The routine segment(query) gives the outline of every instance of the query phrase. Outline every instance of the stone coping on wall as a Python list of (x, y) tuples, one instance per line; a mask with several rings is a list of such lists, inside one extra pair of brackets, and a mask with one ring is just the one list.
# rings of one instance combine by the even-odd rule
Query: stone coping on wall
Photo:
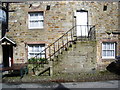
[(35, 41), (31, 42), (26, 42), (26, 44), (47, 44), (49, 42), (43, 41)]

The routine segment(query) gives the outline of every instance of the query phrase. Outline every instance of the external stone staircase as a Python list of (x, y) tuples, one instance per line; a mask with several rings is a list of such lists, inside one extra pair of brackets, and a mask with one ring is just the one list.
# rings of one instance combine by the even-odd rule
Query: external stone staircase
[[(69, 30), (53, 43), (46, 48), (35, 57), (37, 60), (37, 56), (40, 55), (41, 55), (42, 52), (45, 52), (45, 59), (49, 60), (48, 61), (48, 63), (43, 64), (43, 67), (38, 66), (33, 67), (33, 70), (36, 75), (41, 75), (46, 73), (50, 75), (58, 73), (66, 73), (64, 72), (72, 73), (77, 72), (88, 71), (95, 70), (96, 66), (96, 49), (95, 32), (95, 26), (89, 26), (88, 31), (88, 36), (86, 37), (80, 36), (82, 37), (76, 37), (75, 31), (76, 27), (75, 25), (74, 27)], [(87, 25), (86, 27), (88, 27)]]
[[(71, 73), (76, 73), (87, 72), (91, 72), (95, 70), (96, 68), (96, 63), (97, 65), (96, 60), (96, 41), (78, 41), (80, 40), (76, 41), (76, 44), (74, 44), (69, 47), (60, 54), (53, 59), (52, 63), (53, 67), (52, 65), (52, 70), (53, 74)], [(44, 64), (44, 65), (42, 68), (41, 66), (37, 68), (35, 74), (38, 75), (50, 75), (50, 69), (51, 69), (49, 64)]]
[(58, 74), (63, 73), (75, 73), (75, 72), (77, 73), (89, 71), (89, 72), (95, 70), (96, 66), (96, 41), (76, 41), (76, 44), (73, 44), (71, 48), (70, 46), (67, 51), (63, 51), (62, 55), (61, 53), (57, 58), (55, 58), (53, 70), (55, 74), (60, 73)]

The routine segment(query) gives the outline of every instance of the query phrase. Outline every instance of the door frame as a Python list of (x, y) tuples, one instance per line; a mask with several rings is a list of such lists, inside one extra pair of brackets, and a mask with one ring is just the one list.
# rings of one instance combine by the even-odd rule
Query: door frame
[(87, 12), (87, 25), (89, 25), (88, 13), (88, 10), (84, 10), (80, 9), (82, 10), (76, 10), (76, 12)]
[[(8, 67), (10, 66), (11, 67), (12, 66), (14, 62), (13, 61), (13, 46), (16, 47), (16, 43), (11, 40), (5, 36), (1, 39), (2, 53), (3, 51), (3, 59), (2, 57), (3, 61), (2, 59), (3, 64), (2, 62), (3, 66), (5, 61), (4, 60), (5, 58), (5, 54), (6, 56), (7, 54), (7, 58), (6, 59), (9, 59), (7, 60), (6, 61), (7, 61), (9, 62), (5, 65)], [(5, 48), (5, 47), (8, 49), (7, 51)], [(9, 64), (10, 61), (11, 64)], [(7, 64), (8, 64), (8, 65), (7, 66)]]
[[(89, 23), (88, 15), (88, 11), (86, 10), (81, 10), (83, 9), (79, 10), (76, 10), (75, 13), (80, 12), (86, 12), (87, 14), (87, 23), (86, 24), (87, 28), (88, 28)], [(80, 37), (83, 37), (88, 35), (82, 35), (82, 34), (79, 36), (77, 33), (77, 14), (75, 14), (76, 18), (75, 22), (76, 28), (76, 36)], [(87, 29), (87, 31), (89, 30)], [(86, 27), (85, 26), (85, 28), (86, 28)]]
[[(4, 67), (11, 67), (13, 64), (13, 46), (11, 45), (2, 45), (3, 51), (3, 63)], [(4, 64), (7, 63), (6, 65)], [(8, 52), (7, 53), (7, 51), (8, 51)]]

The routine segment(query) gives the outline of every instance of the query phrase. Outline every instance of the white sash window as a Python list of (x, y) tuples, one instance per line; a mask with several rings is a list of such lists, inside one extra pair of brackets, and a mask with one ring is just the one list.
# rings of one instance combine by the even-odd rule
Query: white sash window
[(105, 59), (114, 59), (115, 57), (115, 43), (113, 42), (104, 42), (106, 43), (102, 43), (102, 58)]
[[(36, 44), (32, 45), (28, 45), (28, 59), (33, 58), (36, 56), (36, 54), (38, 59), (39, 58), (45, 58), (45, 52), (41, 52), (43, 53), (40, 52), (43, 51), (45, 48), (45, 44), (41, 44), (35, 45)], [(40, 53), (42, 54), (40, 56)], [(39, 54), (38, 56), (37, 54), (38, 54)]]
[(44, 19), (43, 12), (30, 12), (29, 15), (29, 29), (38, 29), (43, 28)]

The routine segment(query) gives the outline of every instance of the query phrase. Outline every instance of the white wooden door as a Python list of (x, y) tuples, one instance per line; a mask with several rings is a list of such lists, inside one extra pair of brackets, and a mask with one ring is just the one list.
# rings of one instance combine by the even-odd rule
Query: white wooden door
[(79, 12), (81, 11), (77, 11), (76, 14), (76, 18), (77, 32), (77, 36), (88, 36), (88, 29), (87, 25), (88, 23), (88, 19), (87, 12), (85, 11)]

